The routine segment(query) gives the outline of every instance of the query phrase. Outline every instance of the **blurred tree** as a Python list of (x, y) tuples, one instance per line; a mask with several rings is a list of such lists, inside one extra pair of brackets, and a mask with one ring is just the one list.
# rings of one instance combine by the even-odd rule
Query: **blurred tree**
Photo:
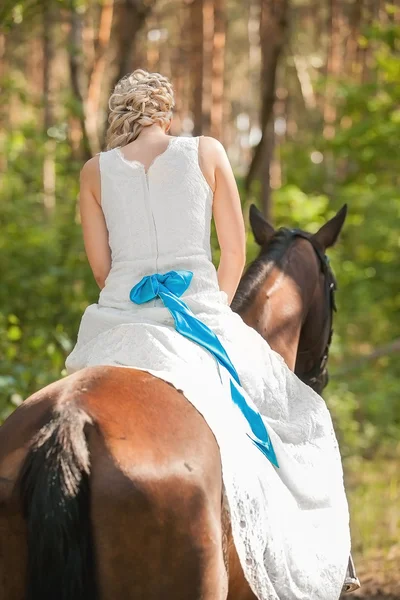
[(226, 21), (227, 23), (226, 6), (226, 0), (214, 0), (214, 24), (213, 41), (212, 64), (211, 91), (211, 135), (223, 142), (223, 117), (224, 113), (223, 108), (224, 89), (225, 67)]
[(107, 66), (107, 53), (110, 43), (113, 20), (114, 6), (114, 0), (104, 0), (101, 9), (98, 30), (96, 35), (93, 30), (93, 21), (90, 26), (91, 31), (90, 36), (93, 41), (93, 57), (88, 79), (86, 106), (86, 128), (88, 137), (91, 142), (91, 150), (93, 154), (100, 151), (103, 145), (104, 129), (104, 119), (103, 115), (105, 111), (103, 106), (104, 98), (102, 91), (105, 78), (105, 74)]
[(90, 131), (87, 120), (86, 101), (84, 90), (86, 83), (86, 70), (84, 62), (84, 55), (82, 46), (83, 42), (83, 13), (77, 9), (77, 0), (71, 0), (71, 9), (69, 15), (70, 20), (69, 27), (69, 53), (68, 53), (71, 84), (73, 96), (73, 106), (75, 115), (80, 125), (80, 137), (82, 141), (82, 159), (87, 160), (95, 153), (98, 148), (98, 140), (96, 132)]
[(215, 0), (203, 0), (203, 30), (201, 44), (203, 56), (202, 96), (202, 122), (201, 131), (203, 135), (210, 135), (211, 125), (212, 94), (213, 59), (214, 51), (214, 6)]
[(223, 102), (225, 63), (226, 19), (226, 0), (192, 0), (191, 4), (192, 10), (192, 43), (191, 47), (192, 61), (192, 111), (194, 119), (194, 135), (212, 135), (221, 140), (223, 135), (223, 120), (224, 112)]
[(274, 139), (274, 131), (273, 114), (276, 91), (276, 77), (279, 59), (284, 46), (287, 30), (289, 0), (261, 0), (260, 36), (262, 57), (261, 72), (261, 115), (260, 119), (261, 127), (261, 138), (254, 151), (246, 179), (246, 186), (247, 192), (257, 172), (262, 167), (262, 199), (261, 203), (264, 214), (267, 218), (271, 217), (270, 165), (273, 151)]
[(44, 207), (48, 217), (53, 215), (55, 207), (55, 181), (56, 177), (55, 168), (55, 140), (46, 134), (53, 125), (53, 103), (54, 101), (52, 91), (52, 65), (54, 56), (53, 39), (53, 9), (50, 3), (44, 3), (42, 8), (43, 12), (43, 23), (42, 25), (43, 35), (43, 103), (44, 107), (43, 112), (44, 135), (47, 137), (44, 149), (43, 170), (43, 199)]
[(203, 51), (204, 9), (203, 0), (191, 0), (191, 6), (191, 74), (192, 80), (191, 111), (193, 118), (194, 126), (193, 131), (193, 135), (201, 135), (203, 127), (203, 84), (204, 62)]

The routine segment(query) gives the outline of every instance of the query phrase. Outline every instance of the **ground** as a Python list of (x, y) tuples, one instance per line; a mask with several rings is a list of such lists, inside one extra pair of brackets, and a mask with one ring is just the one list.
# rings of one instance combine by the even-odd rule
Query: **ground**
[(345, 462), (346, 486), (350, 506), (353, 547), (353, 552), (358, 576), (363, 587), (357, 592), (343, 596), (343, 600), (347, 599), (380, 600), (400, 600), (400, 579), (399, 575), (400, 555), (400, 479), (399, 458), (389, 460), (378, 460), (368, 461), (359, 459)]
[(400, 559), (399, 553), (396, 557), (394, 552), (392, 557), (382, 556), (371, 557), (363, 562), (362, 557), (357, 557), (358, 575), (363, 587), (355, 593), (344, 596), (342, 600), (354, 598), (366, 600), (400, 600), (400, 582), (398, 574), (398, 567)]

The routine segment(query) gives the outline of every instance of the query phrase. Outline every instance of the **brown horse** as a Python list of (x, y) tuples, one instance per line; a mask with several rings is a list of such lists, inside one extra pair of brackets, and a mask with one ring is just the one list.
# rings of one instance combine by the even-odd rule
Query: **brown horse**
[[(249, 600), (255, 598), (244, 578), (230, 533), (228, 510), (224, 503), (219, 450), (212, 434), (203, 419), (181, 393), (168, 384), (142, 371), (117, 367), (94, 367), (86, 369), (50, 385), (30, 397), (9, 417), (0, 430), (0, 598), (6, 600), (157, 600), (168, 598), (176, 600)], [(251, 222), (256, 239), (262, 247), (259, 258), (250, 266), (241, 283), (234, 305), (248, 324), (255, 327), (285, 359), (289, 366), (311, 371), (328, 344), (331, 318), (331, 295), (326, 295), (327, 275), (320, 258), (337, 237), (345, 217), (344, 209), (313, 236), (295, 231), (275, 232), (253, 208)], [(305, 354), (296, 360), (297, 347)]]

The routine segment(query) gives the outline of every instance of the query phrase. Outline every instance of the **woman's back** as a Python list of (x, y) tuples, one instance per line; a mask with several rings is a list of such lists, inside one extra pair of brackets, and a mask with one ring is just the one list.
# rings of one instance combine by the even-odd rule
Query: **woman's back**
[(218, 293), (218, 283), (215, 270), (211, 262), (210, 235), (213, 193), (199, 165), (199, 138), (171, 137), (165, 150), (158, 154), (147, 167), (141, 161), (128, 159), (126, 149), (116, 148), (100, 155), (101, 203), (107, 226), (112, 259), (111, 270), (100, 296), (100, 305), (121, 308), (134, 308), (129, 301), (129, 290), (144, 276), (150, 273), (164, 273), (172, 269), (185, 269), (195, 272), (189, 295), (207, 292)]

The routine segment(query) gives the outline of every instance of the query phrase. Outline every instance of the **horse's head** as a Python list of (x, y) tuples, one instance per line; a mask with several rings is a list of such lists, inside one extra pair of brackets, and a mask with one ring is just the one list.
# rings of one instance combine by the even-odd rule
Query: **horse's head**
[(257, 330), (268, 342), (273, 349), (283, 356), (289, 367), (306, 383), (320, 394), (328, 381), (326, 365), (332, 332), (332, 319), (335, 308), (334, 295), (336, 282), (325, 253), (337, 240), (345, 219), (347, 210), (346, 205), (313, 235), (298, 229), (282, 228), (276, 231), (265, 219), (258, 209), (252, 204), (250, 211), (250, 222), (256, 241), (260, 247), (260, 254), (247, 270), (240, 284), (232, 305), (233, 310), (239, 313), (245, 322)]

